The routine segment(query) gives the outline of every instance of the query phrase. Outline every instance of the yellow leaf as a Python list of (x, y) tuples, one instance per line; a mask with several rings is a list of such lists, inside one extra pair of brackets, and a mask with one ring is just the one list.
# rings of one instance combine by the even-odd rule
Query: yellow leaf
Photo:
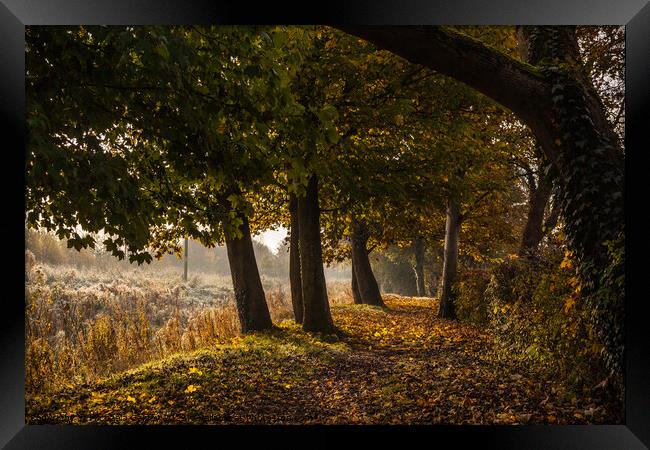
[(575, 303), (575, 301), (573, 297), (568, 297), (565, 302), (564, 305), (564, 312), (567, 313), (568, 313)]
[(192, 384), (190, 384), (186, 389), (184, 392), (187, 393), (191, 393), (197, 391), (200, 387), (201, 386), (196, 386)]
[(135, 398), (131, 396), (127, 396), (127, 401), (134, 403), (136, 402), (136, 399)]

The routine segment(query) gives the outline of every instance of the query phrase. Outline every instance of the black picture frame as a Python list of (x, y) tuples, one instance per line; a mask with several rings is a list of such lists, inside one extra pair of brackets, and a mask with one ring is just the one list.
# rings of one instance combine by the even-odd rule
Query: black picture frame
[[(646, 325), (644, 286), (642, 282), (643, 258), (646, 249), (642, 214), (645, 208), (643, 187), (644, 151), (650, 150), (645, 134), (650, 116), (650, 5), (647, 0), (547, 0), (543, 2), (516, 0), (474, 0), (434, 1), (420, 0), (343, 2), (339, 0), (325, 2), (317, 8), (272, 2), (257, 5), (246, 2), (224, 2), (169, 0), (0, 0), (0, 110), (5, 131), (2, 135), (3, 165), (0, 169), (5, 217), (0, 222), (1, 235), (5, 237), (8, 266), (1, 273), (6, 279), (0, 297), (3, 301), (0, 317), (0, 443), (8, 449), (37, 448), (131, 448), (146, 442), (147, 447), (190, 447), (189, 439), (200, 438), (217, 445), (226, 445), (226, 437), (246, 444), (252, 431), (267, 442), (287, 440), (286, 434), (318, 433), (318, 440), (304, 436), (290, 437), (288, 443), (338, 445), (340, 432), (378, 441), (397, 434), (404, 438), (420, 438), (425, 445), (439, 445), (442, 440), (453, 442), (454, 446), (471, 443), (484, 448), (640, 449), (650, 447), (650, 353), (648, 349), (650, 327)], [(201, 24), (205, 23), (230, 24), (245, 23), (324, 24), (529, 24), (626, 25), (626, 282), (626, 388), (625, 421), (624, 425), (538, 426), (315, 427), (140, 427), (25, 425), (24, 378), (24, 304), (21, 300), (21, 265), (16, 263), (24, 253), (24, 240), (15, 238), (24, 232), (24, 148), (25, 130), (24, 25), (117, 24)]]

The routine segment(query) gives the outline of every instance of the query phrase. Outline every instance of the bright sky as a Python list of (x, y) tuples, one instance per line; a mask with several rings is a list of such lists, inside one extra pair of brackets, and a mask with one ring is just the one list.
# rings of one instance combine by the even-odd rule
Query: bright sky
[(278, 248), (282, 240), (287, 236), (288, 232), (286, 228), (281, 227), (277, 230), (267, 230), (262, 233), (252, 238), (257, 241), (262, 243), (268, 247), (274, 254), (277, 254)]

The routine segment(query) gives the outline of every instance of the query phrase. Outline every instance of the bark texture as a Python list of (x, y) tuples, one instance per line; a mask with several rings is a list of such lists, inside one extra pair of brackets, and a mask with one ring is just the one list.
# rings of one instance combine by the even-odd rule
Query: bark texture
[(455, 200), (449, 198), (448, 202), (446, 216), (446, 224), (442, 278), (440, 290), (440, 302), (438, 315), (442, 318), (451, 319), (455, 319), (456, 317), (454, 294), (452, 288), (457, 275), (458, 255), (458, 247), (461, 222), (461, 218), (459, 206)]
[(425, 283), (425, 275), (424, 271), (425, 257), (425, 248), (423, 240), (419, 238), (416, 238), (413, 245), (415, 257), (415, 263), (414, 270), (416, 281), (417, 290), (418, 296), (422, 297), (426, 296)]
[(536, 185), (533, 179), (529, 182), (530, 188), (527, 221), (523, 232), (522, 241), (519, 252), (520, 256), (536, 253), (540, 243), (545, 234), (544, 229), (544, 220), (545, 212), (551, 196), (552, 190), (552, 181), (550, 177), (540, 176), (539, 182)]
[(351, 226), (352, 226), (351, 238), (352, 250), (352, 264), (361, 301), (364, 304), (379, 306), (384, 305), (375, 276), (370, 263), (367, 247), (367, 243), (369, 235), (363, 224), (353, 219)]
[(296, 323), (303, 323), (303, 310), (302, 287), (300, 263), (300, 258), (299, 235), (300, 237), (298, 214), (298, 201), (295, 195), (291, 194), (289, 207), (290, 213), (290, 238), (289, 272), (291, 295), (292, 305)]
[(255, 258), (248, 220), (244, 216), (241, 228), (242, 235), (239, 239), (226, 233), (226, 245), (237, 309), (241, 327), (243, 333), (272, 328), (272, 323)]
[(559, 217), (560, 209), (559, 205), (557, 201), (553, 200), (550, 209), (548, 216), (545, 220), (544, 227), (545, 233), (546, 233), (552, 230), (556, 227)]
[(320, 232), (320, 213), (318, 201), (318, 178), (313, 174), (309, 179), (305, 196), (298, 198), (298, 209), (301, 279), (302, 283), (303, 315), (303, 327), (304, 331), (323, 332), (332, 332), (334, 328), (329, 306), (323, 266)]
[(351, 273), (352, 271), (351, 287), (354, 304), (361, 304), (363, 303), (360, 294), (356, 276), (355, 274), (354, 265), (352, 265), (352, 268)]

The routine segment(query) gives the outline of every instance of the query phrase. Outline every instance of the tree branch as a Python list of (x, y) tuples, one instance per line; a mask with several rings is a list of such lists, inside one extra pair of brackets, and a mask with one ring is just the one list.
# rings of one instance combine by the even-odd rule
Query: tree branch
[(468, 218), (468, 214), (475, 210), (482, 200), (483, 200), (493, 192), (491, 191), (486, 191), (474, 200), (474, 201), (461, 215), (461, 220)]
[(532, 66), (519, 61), (466, 35), (446, 27), (434, 26), (337, 26), (343, 31), (369, 41), (378, 47), (392, 52), (416, 64), (420, 64), (453, 78), (468, 85), (510, 109), (532, 128), (548, 145), (549, 139), (544, 132), (545, 118), (540, 117), (540, 111), (548, 111), (552, 109), (549, 83)]

